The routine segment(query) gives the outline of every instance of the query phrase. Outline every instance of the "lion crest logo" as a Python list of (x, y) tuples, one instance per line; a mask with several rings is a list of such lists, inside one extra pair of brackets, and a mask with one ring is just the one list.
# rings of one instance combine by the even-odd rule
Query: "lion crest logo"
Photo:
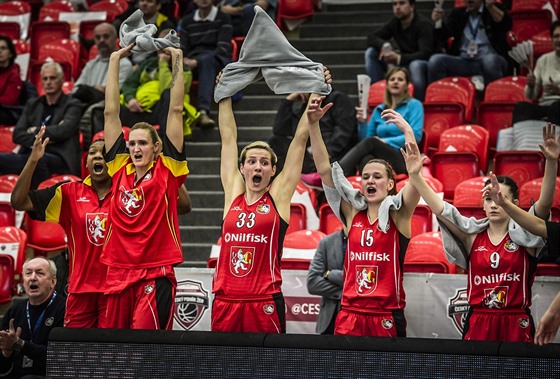
[(105, 240), (106, 231), (107, 227), (107, 221), (108, 217), (107, 213), (86, 213), (86, 221), (87, 235), (88, 239), (93, 245), (98, 246), (102, 246)]

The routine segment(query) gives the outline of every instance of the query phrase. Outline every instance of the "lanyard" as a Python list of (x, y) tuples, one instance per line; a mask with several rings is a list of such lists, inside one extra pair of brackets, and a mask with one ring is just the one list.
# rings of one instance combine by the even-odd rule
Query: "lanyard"
[(472, 23), (472, 17), (470, 16), (469, 15), (468, 26), (472, 36), (472, 41), (475, 41), (477, 36), (477, 35), (480, 25), (482, 17), (480, 13), (479, 13), (476, 19), (476, 23), (474, 26)]
[(31, 342), (33, 341), (33, 337), (35, 333), (40, 327), (45, 317), (46, 310), (47, 310), (54, 300), (56, 298), (57, 294), (58, 293), (54, 292), (47, 306), (43, 311), (37, 320), (37, 321), (34, 328), (32, 330), (31, 325), (31, 323), (29, 307), (29, 301), (27, 302), (26, 309), (26, 313), (29, 330), (31, 334), (30, 341)]

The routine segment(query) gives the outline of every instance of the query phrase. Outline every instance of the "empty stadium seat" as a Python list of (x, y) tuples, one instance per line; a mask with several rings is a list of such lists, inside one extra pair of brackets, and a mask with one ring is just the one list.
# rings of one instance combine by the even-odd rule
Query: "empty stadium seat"
[(11, 302), (14, 292), (14, 276), (13, 261), (10, 256), (0, 254), (0, 304), (8, 303)]
[(89, 11), (107, 11), (107, 22), (113, 22), (115, 18), (124, 12), (128, 7), (128, 2), (125, 0), (102, 0), (89, 5)]
[(326, 236), (326, 234), (318, 230), (300, 230), (286, 235), (284, 241), (282, 258), (281, 263), (282, 269), (296, 269), (307, 270), (315, 252), (320, 240)]
[(64, 0), (57, 0), (46, 4), (41, 7), (39, 14), (39, 21), (58, 21), (60, 12), (74, 12), (75, 10), (71, 2)]
[(479, 159), (480, 170), (485, 173), (487, 168), (488, 156), (489, 132), (479, 125), (460, 125), (446, 130), (441, 134), (438, 151), (440, 152), (449, 151), (468, 151), (476, 153)]
[(455, 188), (462, 181), (478, 176), (480, 164), (477, 154), (473, 152), (435, 152), (431, 158), (430, 169), (433, 176), (439, 180), (443, 185), (444, 199), (452, 202), (454, 197)]
[(0, 255), (6, 255), (12, 257), (13, 273), (21, 275), (22, 273), (22, 268), (26, 258), (27, 234), (22, 230), (13, 226), (4, 226), (0, 228)]
[(49, 58), (61, 64), (68, 63), (71, 68), (71, 80), (75, 80), (79, 77), (80, 69), (79, 65), (80, 61), (80, 44), (72, 39), (64, 38), (66, 39), (55, 40), (47, 43), (40, 48), (38, 59), (39, 62), (44, 62)]
[(327, 235), (339, 230), (342, 229), (343, 225), (342, 223), (336, 216), (328, 203), (322, 203), (319, 209), (319, 230)]
[(425, 103), (459, 103), (463, 105), (465, 109), (465, 115), (466, 121), (471, 122), (473, 121), (474, 102), (475, 101), (476, 89), (470, 78), (462, 77), (448, 77), (436, 81), (429, 84), (426, 90)]
[(486, 218), (486, 214), (483, 208), (482, 190), (484, 187), (486, 181), (490, 178), (486, 176), (479, 176), (461, 182), (456, 187), (453, 200), (453, 204), (464, 217), (474, 217), (478, 219)]
[(418, 204), (415, 209), (411, 221), (411, 238), (424, 233), (431, 232), (432, 230), (432, 210), (426, 205)]
[(304, 205), (299, 203), (290, 203), (290, 220), (288, 228), (286, 232), (288, 234), (300, 230), (306, 229), (306, 209)]
[(548, 31), (552, 19), (551, 14), (549, 11), (542, 9), (532, 9), (514, 10), (512, 9), (509, 13), (512, 20), (512, 25), (511, 32), (514, 33), (516, 40), (520, 42), (528, 40), (532, 37), (544, 31)]
[(276, 23), (279, 28), (283, 29), (287, 20), (302, 20), (308, 18), (312, 16), (314, 12), (314, 0), (278, 0), (276, 8)]
[(441, 232), (430, 232), (420, 234), (410, 239), (406, 253), (404, 263), (404, 272), (425, 272), (448, 273), (457, 273), (457, 267), (447, 261), (443, 247)]
[(534, 275), (539, 276), (560, 276), (560, 264), (552, 262), (539, 262), (537, 265), (536, 274)]
[(525, 95), (524, 90), (526, 83), (526, 76), (507, 76), (493, 81), (487, 85), (484, 94), (484, 101), (501, 101), (508, 102), (531, 101)]
[(12, 138), (15, 127), (16, 126), (1, 126), (0, 129), (0, 152), (15, 152), (15, 150), (18, 146), (19, 145), (13, 143)]
[(13, 40), (17, 40), (20, 39), (21, 33), (20, 28), (20, 24), (16, 22), (0, 22), (0, 35), (3, 35), (8, 37)]
[(496, 102), (481, 102), (478, 106), (477, 120), (479, 125), (483, 127), (489, 131), (489, 148), (492, 154), (496, 151), (497, 141), (499, 131), (512, 126), (512, 113), (516, 103)]
[(58, 21), (42, 22), (33, 22), (30, 27), (31, 61), (37, 61), (38, 59), (40, 48), (48, 43), (52, 41), (70, 38), (70, 27), (68, 23)]
[(424, 103), (424, 124), (425, 140), (423, 153), (430, 156), (433, 152), (437, 151), (439, 144), (439, 140), (442, 133), (449, 128), (464, 124), (465, 118), (465, 109), (463, 105), (459, 103)]
[[(527, 210), (539, 199), (543, 178), (541, 177), (529, 181), (520, 186), (519, 191), (519, 206)], [(552, 215), (552, 221), (560, 222), (560, 178), (556, 177), (556, 189), (554, 193), (554, 198), (552, 203), (552, 207), (551, 211)]]
[(515, 151), (501, 151), (496, 153), (494, 157), (494, 168), (493, 170), (496, 175), (509, 176), (516, 181), (518, 188), (530, 180), (544, 176), (544, 171), (545, 159), (543, 155), (540, 151), (525, 151), (517, 150)]

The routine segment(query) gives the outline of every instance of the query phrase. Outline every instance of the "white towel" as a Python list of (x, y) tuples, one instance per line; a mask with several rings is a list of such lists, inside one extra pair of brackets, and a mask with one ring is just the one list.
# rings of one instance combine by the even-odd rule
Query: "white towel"
[(122, 48), (134, 43), (136, 44), (132, 50), (133, 53), (148, 52), (158, 51), (166, 47), (171, 47), (180, 48), (180, 42), (179, 38), (174, 30), (171, 30), (167, 36), (163, 38), (156, 38), (154, 36), (157, 31), (156, 25), (152, 24), (146, 24), (143, 19), (143, 12), (139, 9), (138, 9), (122, 23), (119, 31), (120, 45)]
[(286, 94), (295, 92), (327, 94), (331, 93), (331, 86), (325, 83), (323, 69), (323, 65), (312, 61), (301, 53), (290, 44), (275, 23), (260, 6), (255, 6), (255, 16), (248, 33), (243, 43), (238, 61), (228, 64), (224, 69), (219, 82), (215, 87), (214, 100), (218, 102), (225, 98), (230, 97), (250, 84), (259, 80), (263, 77), (271, 90), (277, 94)]

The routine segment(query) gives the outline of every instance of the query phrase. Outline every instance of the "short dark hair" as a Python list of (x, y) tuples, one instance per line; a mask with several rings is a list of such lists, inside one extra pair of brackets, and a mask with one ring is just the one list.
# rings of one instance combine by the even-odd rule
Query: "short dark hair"
[(560, 27), (560, 22), (559, 20), (555, 20), (557, 21), (552, 22), (550, 26), (549, 33), (550, 31), (550, 36), (552, 37), (554, 33), (554, 30), (558, 27)]
[[(518, 199), (519, 197), (519, 189), (517, 184), (511, 177), (507, 176), (496, 176), (498, 183), (503, 184), (509, 187), (512, 194), (512, 201)], [(491, 184), (491, 180), (489, 179), (485, 181), (485, 185), (487, 185)]]
[(17, 56), (17, 52), (11, 38), (8, 37), (3, 35), (0, 35), (0, 40), (1, 40), (5, 41), (9, 51), (10, 51), (11, 55), (10, 59), (9, 60), (9, 66), (13, 65)]

